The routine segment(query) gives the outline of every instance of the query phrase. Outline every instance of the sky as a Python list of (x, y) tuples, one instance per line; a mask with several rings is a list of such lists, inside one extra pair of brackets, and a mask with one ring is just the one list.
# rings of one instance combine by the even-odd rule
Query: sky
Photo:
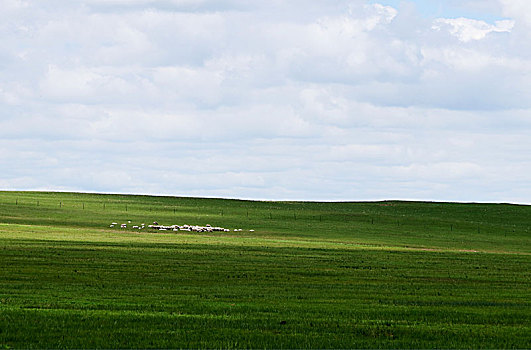
[(0, 0), (0, 189), (120, 193), (274, 200), (354, 201), (394, 199), (440, 201), (531, 203), (531, 0), (335, 0), (108, 0), (44, 1)]

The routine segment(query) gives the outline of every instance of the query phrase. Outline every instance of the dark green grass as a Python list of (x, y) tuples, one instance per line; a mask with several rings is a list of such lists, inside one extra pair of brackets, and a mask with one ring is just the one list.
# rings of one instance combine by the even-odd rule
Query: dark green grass
[[(531, 265), (529, 227), (531, 212), (528, 206), (394, 202), (372, 203), (289, 203), (133, 196), (113, 196), (55, 193), (22, 193), (0, 192), (0, 347), (25, 348), (477, 348), (530, 348)], [(116, 219), (120, 221), (203, 224), (207, 223), (233, 228), (254, 228), (256, 232), (204, 235), (164, 234), (109, 229), (108, 224)]]

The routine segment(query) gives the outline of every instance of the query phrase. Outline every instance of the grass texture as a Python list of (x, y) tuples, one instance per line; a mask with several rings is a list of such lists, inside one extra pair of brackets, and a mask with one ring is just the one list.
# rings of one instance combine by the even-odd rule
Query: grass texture
[[(212, 199), (39, 192), (0, 192), (0, 348), (456, 348), (531, 348), (531, 207), (514, 205), (401, 202), (344, 203), (264, 202)], [(156, 221), (162, 224), (208, 224), (230, 228), (232, 232), (212, 233), (166, 232), (131, 229), (131, 225)], [(128, 223), (128, 229), (109, 228), (111, 222)]]

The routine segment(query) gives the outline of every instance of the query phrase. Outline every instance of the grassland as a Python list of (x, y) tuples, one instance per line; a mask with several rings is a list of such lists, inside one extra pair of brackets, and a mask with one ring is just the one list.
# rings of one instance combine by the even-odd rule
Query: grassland
[[(416, 348), (531, 348), (531, 207), (511, 205), (401, 202), (347, 203), (263, 202), (212, 199), (35, 192), (0, 192), (0, 348)], [(113, 220), (120, 223), (130, 221), (134, 223), (157, 221), (164, 224), (209, 224), (244, 229), (240, 232), (200, 234), (151, 232), (107, 227)]]

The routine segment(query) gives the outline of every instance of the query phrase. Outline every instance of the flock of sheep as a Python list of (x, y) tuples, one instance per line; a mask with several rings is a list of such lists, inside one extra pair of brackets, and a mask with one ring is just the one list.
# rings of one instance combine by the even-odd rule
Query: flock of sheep
[[(169, 225), (171, 226), (160, 225), (156, 222), (152, 223), (154, 224), (147, 225), (147, 229), (148, 228), (161, 231), (181, 231), (204, 232), (230, 232), (230, 229), (225, 228), (221, 227), (212, 227), (209, 223), (204, 226), (194, 225)], [(141, 225), (133, 225), (132, 228), (141, 230), (145, 228), (146, 226), (143, 222)], [(128, 220), (128, 224), (124, 223), (120, 224), (120, 228), (127, 228), (127, 225), (132, 222)], [(109, 224), (111, 228), (115, 227), (119, 224), (115, 222)], [(234, 232), (242, 231), (242, 229), (233, 229)], [(248, 232), (255, 232), (252, 229)]]

